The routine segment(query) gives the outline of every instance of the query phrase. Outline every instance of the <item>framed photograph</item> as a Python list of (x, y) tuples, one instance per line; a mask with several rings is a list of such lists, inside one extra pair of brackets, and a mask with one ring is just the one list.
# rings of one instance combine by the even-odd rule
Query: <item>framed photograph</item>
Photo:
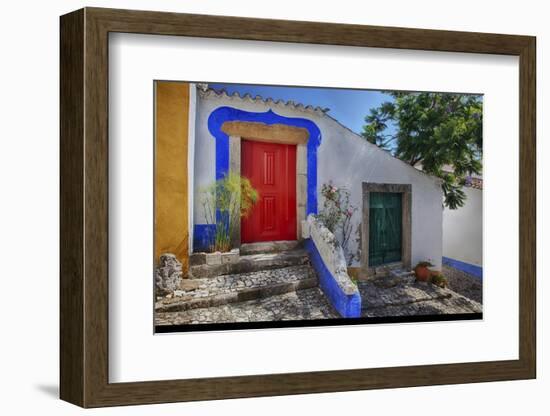
[(155, 332), (165, 332), (282, 327), (482, 319), (482, 150), (483, 98), (481, 94), (298, 87), (170, 81), (154, 82), (155, 140), (154, 190), (155, 194)]
[(61, 16), (61, 352), (61, 399), (85, 407), (91, 407), (523, 379), (536, 377), (535, 288), (535, 159), (535, 37), (90, 8)]

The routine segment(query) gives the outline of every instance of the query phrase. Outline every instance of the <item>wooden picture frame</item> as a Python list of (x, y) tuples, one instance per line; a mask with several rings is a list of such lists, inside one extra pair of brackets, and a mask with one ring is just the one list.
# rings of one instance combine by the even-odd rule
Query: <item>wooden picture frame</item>
[[(60, 62), (61, 66), (60, 119), (61, 161), (60, 264), (60, 395), (62, 399), (83, 407), (91, 407), (344, 391), (536, 378), (536, 372), (536, 153), (535, 144), (536, 106), (535, 85), (536, 41), (534, 37), (522, 36), (335, 24), (93, 8), (85, 8), (60, 17)], [(520, 69), (519, 114), (520, 205), (519, 210), (519, 359), (514, 360), (297, 373), (126, 383), (110, 383), (108, 376), (108, 41), (109, 32), (286, 42), (509, 55), (518, 56)]]

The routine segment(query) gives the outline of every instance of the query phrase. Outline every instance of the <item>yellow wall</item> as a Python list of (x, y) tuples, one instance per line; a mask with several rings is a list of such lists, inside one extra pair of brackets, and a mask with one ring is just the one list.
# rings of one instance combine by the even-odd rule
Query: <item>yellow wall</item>
[(189, 226), (188, 221), (188, 170), (187, 172), (190, 92), (190, 85), (186, 83), (166, 82), (157, 81), (156, 86), (156, 117), (155, 152), (155, 263), (158, 263), (159, 255), (168, 252), (175, 254), (182, 263), (184, 276), (188, 269)]

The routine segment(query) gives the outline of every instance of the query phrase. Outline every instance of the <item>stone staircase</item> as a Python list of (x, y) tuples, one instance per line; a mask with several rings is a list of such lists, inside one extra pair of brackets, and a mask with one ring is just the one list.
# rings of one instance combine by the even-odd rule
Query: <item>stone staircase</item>
[(299, 294), (307, 290), (318, 288), (318, 278), (310, 263), (307, 252), (301, 248), (294, 242), (285, 242), (288, 244), (260, 244), (242, 245), (241, 254), (236, 262), (221, 264), (208, 264), (201, 258), (190, 258), (190, 265), (189, 276), (171, 296), (162, 298), (156, 302), (155, 309), (157, 313), (167, 313), (191, 311), (204, 308), (214, 308), (226, 305), (235, 305), (256, 300), (260, 300), (295, 293)]
[[(253, 254), (245, 254), (240, 256), (236, 262), (216, 264), (206, 264), (208, 263), (197, 264), (191, 255), (189, 274), (191, 279), (210, 278), (220, 276), (263, 271), (271, 269), (279, 269), (285, 267), (304, 265), (309, 265), (309, 259), (306, 251), (302, 249), (297, 248), (290, 250), (269, 252), (256, 252)], [(244, 253), (247, 253), (245, 248)]]

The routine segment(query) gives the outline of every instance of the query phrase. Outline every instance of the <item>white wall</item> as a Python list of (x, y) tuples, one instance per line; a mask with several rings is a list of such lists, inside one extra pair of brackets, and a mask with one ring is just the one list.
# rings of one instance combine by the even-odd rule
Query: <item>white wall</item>
[(194, 184), (195, 188), (194, 209), (194, 220), (193, 224), (205, 224), (206, 222), (203, 208), (201, 205), (198, 195), (201, 189), (211, 184), (215, 179), (215, 166), (216, 160), (215, 156), (216, 152), (215, 149), (216, 143), (214, 137), (208, 132), (208, 119), (212, 111), (216, 108), (221, 106), (200, 97), (201, 93), (197, 91), (197, 100), (196, 123), (195, 130), (196, 134), (195, 141), (195, 171)]
[[(451, 6), (435, 0), (368, 2), (349, 0), (334, 2), (283, 0), (275, 2), (236, 0), (229, 2), (209, 1), (153, 0), (53, 0), (48, 2), (23, 1), (3, 3), (0, 27), (4, 56), (11, 58), (11, 63), (0, 66), (2, 85), (0, 136), (5, 138), (0, 156), (0, 180), (4, 200), (0, 207), (0, 258), (2, 262), (2, 291), (5, 295), (0, 306), (3, 335), (0, 347), (1, 388), (3, 392), (0, 410), (2, 414), (109, 415), (275, 415), (313, 412), (319, 416), (339, 414), (344, 409), (361, 409), (373, 413), (440, 416), (443, 408), (446, 416), (481, 415), (546, 415), (548, 411), (548, 392), (550, 388), (550, 361), (547, 356), (550, 329), (547, 321), (550, 298), (549, 287), (545, 278), (538, 279), (538, 380), (516, 381), (338, 393), (115, 408), (83, 411), (56, 398), (58, 393), (58, 235), (59, 219), (58, 118), (59, 57), (58, 16), (82, 6), (95, 6), (234, 15), (282, 19), (330, 21), (334, 22), (537, 35), (538, 155), (538, 276), (548, 276), (549, 259), (545, 252), (549, 244), (550, 222), (541, 219), (550, 209), (547, 186), (550, 181), (550, 169), (543, 167), (544, 161), (550, 160), (550, 148), (543, 127), (550, 104), (550, 28), (546, 3), (538, 0), (516, 2), (465, 0)], [(34, 271), (22, 274), (28, 264)], [(21, 15), (25, 20), (25, 30), (21, 29)], [(38, 105), (41, 111), (28, 111)]]
[[(321, 186), (331, 180), (334, 185), (347, 188), (351, 194), (350, 203), (358, 209), (352, 218), (354, 229), (348, 248), (349, 252), (356, 253), (358, 248), (355, 231), (360, 225), (362, 213), (362, 182), (412, 184), (412, 264), (429, 259), (437, 268), (441, 268), (442, 244), (442, 195), (439, 180), (419, 171), (366, 141), (330, 117), (319, 112), (282, 104), (267, 103), (263, 101), (209, 93), (203, 98), (199, 98), (197, 117), (196, 136), (195, 183), (196, 189), (212, 182), (215, 176), (215, 140), (208, 130), (207, 121), (211, 112), (220, 107), (227, 106), (253, 112), (264, 112), (270, 109), (281, 116), (306, 118), (314, 122), (321, 131), (321, 141), (317, 155), (317, 190), (319, 211), (322, 207)], [(199, 203), (195, 197), (195, 223), (204, 223), (204, 217)], [(315, 106), (316, 103), (305, 102), (301, 104)], [(357, 259), (352, 265), (360, 265)]]
[(194, 217), (194, 203), (195, 199), (194, 184), (195, 160), (195, 137), (196, 135), (195, 130), (197, 114), (197, 104), (198, 96), (196, 84), (192, 83), (190, 85), (189, 103), (188, 140), (188, 162), (187, 160), (188, 168), (188, 211), (189, 237), (189, 254), (193, 253)]
[(464, 186), (463, 191), (465, 192), (467, 199), (464, 206), (454, 210), (446, 208), (443, 213), (443, 256), (471, 264), (482, 266), (483, 244), (483, 217), (482, 190)]

